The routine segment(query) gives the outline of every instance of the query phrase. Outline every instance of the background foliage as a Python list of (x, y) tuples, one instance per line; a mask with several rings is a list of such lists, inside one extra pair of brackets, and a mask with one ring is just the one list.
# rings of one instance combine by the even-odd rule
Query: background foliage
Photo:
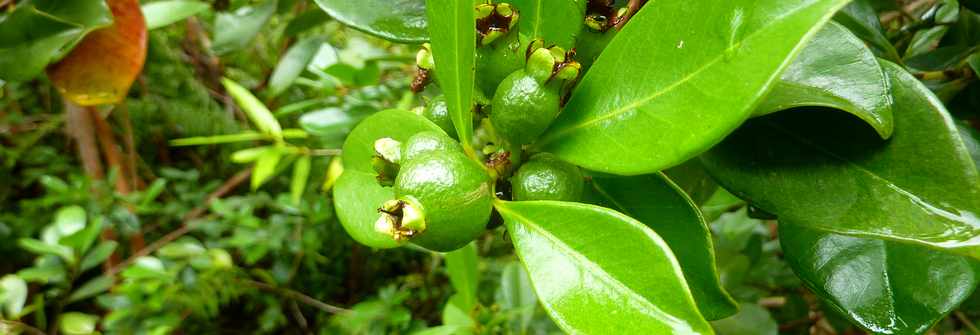
[[(146, 64), (127, 97), (109, 117), (113, 132), (131, 138), (139, 188), (125, 193), (114, 187), (124, 171), (110, 171), (105, 179), (89, 179), (78, 160), (73, 139), (64, 133), (66, 109), (50, 79), (38, 72), (84, 34), (110, 22), (105, 12), (60, 16), (67, 25), (27, 40), (7, 33), (13, 17), (18, 1), (0, 1), (0, 32), (0, 220), (0, 333), (139, 334), (197, 333), (346, 334), (561, 333), (538, 303), (526, 272), (514, 252), (515, 243), (498, 227), (460, 251), (444, 254), (409, 248), (374, 250), (355, 243), (339, 225), (331, 207), (332, 159), (355, 123), (381, 109), (420, 107), (432, 92), (417, 95), (408, 90), (415, 73), (417, 45), (396, 43), (376, 37), (375, 26), (346, 1), (320, 0), (143, 1), (149, 31)], [(746, 204), (721, 187), (680, 183), (700, 207), (709, 224), (721, 283), (739, 305), (738, 314), (710, 323), (718, 334), (857, 334), (863, 329), (806, 287), (785, 258), (785, 245), (807, 245), (815, 233), (779, 227), (764, 211)], [(851, 32), (860, 40), (831, 36), (828, 43), (867, 46), (875, 57), (904, 65), (944, 102), (980, 167), (980, 110), (980, 6), (975, 0), (857, 1), (836, 15), (831, 29)], [(415, 43), (423, 40), (425, 10), (409, 1), (364, 1), (402, 9), (388, 39)], [(980, 296), (972, 296), (928, 332), (980, 334), (972, 320), (980, 320)], [(839, 97), (829, 96), (823, 102), (869, 121), (883, 137), (891, 132), (891, 120), (876, 118), (883, 104), (870, 98), (844, 107)], [(676, 180), (702, 180), (705, 172), (692, 168), (666, 172)], [(869, 246), (896, 256), (921, 254), (883, 243)], [(118, 242), (98, 239), (99, 231), (112, 226)], [(796, 87), (818, 84), (794, 82), (792, 66), (781, 82)], [(916, 287), (889, 287), (901, 299)], [(617, 181), (594, 178), (596, 186)], [(976, 265), (963, 261), (961, 273)], [(854, 69), (841, 69), (839, 75), (853, 74)], [(475, 306), (471, 313), (458, 306)]]

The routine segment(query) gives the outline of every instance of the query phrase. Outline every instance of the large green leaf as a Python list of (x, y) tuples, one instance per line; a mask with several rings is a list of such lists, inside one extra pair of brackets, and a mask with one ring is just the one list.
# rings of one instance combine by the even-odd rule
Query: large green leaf
[(399, 141), (405, 141), (413, 134), (423, 131), (443, 132), (439, 127), (420, 116), (410, 112), (398, 110), (386, 110), (375, 114), (362, 121), (351, 133), (344, 144), (342, 160), (344, 165), (344, 172), (337, 181), (334, 190), (334, 203), (339, 220), (350, 236), (360, 243), (377, 248), (391, 248), (400, 245), (388, 235), (375, 231), (375, 223), (378, 218), (378, 209), (384, 201), (394, 199), (394, 192), (392, 188), (379, 185), (370, 161), (375, 154), (374, 143), (379, 138), (389, 137)]
[(854, 0), (835, 15), (834, 20), (850, 29), (856, 35), (869, 43), (877, 55), (892, 61), (900, 61), (901, 58), (893, 45), (885, 36), (880, 23), (879, 17), (876, 11), (868, 0)]
[(754, 113), (758, 116), (802, 106), (821, 106), (843, 110), (855, 115), (871, 125), (882, 138), (888, 138), (894, 129), (889, 82), (874, 55), (863, 42), (841, 25), (831, 22), (821, 29), (786, 71), (772, 91)]
[(532, 38), (541, 38), (548, 44), (555, 44), (564, 48), (569, 49), (575, 46), (575, 39), (584, 26), (585, 10), (587, 0), (513, 0), (509, 2), (516, 6), (520, 13), (519, 24), (520, 33)]
[(682, 190), (664, 175), (656, 174), (631, 177), (616, 177), (594, 176), (591, 184), (598, 198), (598, 204), (614, 209), (639, 221), (652, 229), (665, 240), (679, 261), (686, 280), (701, 313), (707, 320), (717, 320), (737, 313), (737, 305), (721, 285), (715, 263), (714, 251), (709, 230), (698, 208)]
[(446, 96), (447, 106), (453, 123), (457, 131), (458, 137), (467, 153), (472, 154), (471, 141), (473, 133), (473, 114), (472, 110), (475, 79), (475, 57), (476, 37), (474, 0), (427, 0), (427, 10), (429, 22), (429, 30), (438, 84)]
[(595, 171), (632, 175), (655, 172), (681, 163), (701, 153), (720, 141), (746, 119), (774, 81), (809, 38), (846, 0), (707, 0), (703, 1), (657, 1), (644, 6), (616, 36), (575, 89), (565, 110), (536, 145), (541, 150), (553, 152), (565, 160)]
[(624, 334), (712, 334), (711, 328), (698, 311), (681, 271), (680, 266), (667, 245), (658, 235), (638, 221), (606, 208), (585, 204), (545, 201), (529, 202), (498, 202), (495, 207), (505, 219), (505, 223), (518, 255), (527, 268), (539, 300), (555, 322), (567, 333), (600, 334), (612, 330)]
[(11, 81), (22, 81), (30, 79), (42, 72), (49, 63), (61, 57), (89, 31), (112, 24), (112, 15), (104, 0), (79, 0), (73, 1), (51, 0), (21, 1), (13, 12), (0, 18), (0, 78)]
[(859, 238), (821, 232), (782, 222), (779, 234), (787, 262), (810, 289), (857, 325), (874, 333), (889, 334), (920, 334), (926, 332), (932, 325), (959, 305), (976, 288), (978, 276), (969, 258), (949, 254), (922, 247), (874, 239)]
[(338, 21), (360, 30), (388, 40), (411, 43), (421, 43), (427, 39), (426, 15), (425, 0), (360, 0), (356, 1), (344, 0), (316, 0), (317, 4), (332, 17)]
[(882, 141), (869, 130), (866, 125), (845, 113), (804, 111), (777, 114), (752, 121), (702, 157), (705, 167), (725, 188), (785, 221), (837, 233), (882, 238), (941, 248), (980, 258), (980, 223), (975, 213), (980, 213), (980, 186), (977, 182), (978, 173), (953, 123), (940, 101), (915, 78), (894, 64), (883, 61), (886, 74), (890, 77), (894, 96), (895, 131), (890, 141)]

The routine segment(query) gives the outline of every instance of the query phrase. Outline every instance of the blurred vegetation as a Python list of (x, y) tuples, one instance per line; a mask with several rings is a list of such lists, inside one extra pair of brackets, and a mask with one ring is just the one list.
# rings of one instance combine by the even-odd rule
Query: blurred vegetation
[[(453, 334), (452, 325), (474, 325), (479, 334), (561, 333), (537, 303), (525, 273), (500, 228), (487, 233), (470, 248), (480, 257), (473, 266), (479, 275), (478, 298), (481, 307), (469, 314), (446, 303), (455, 293), (442, 254), (409, 248), (374, 250), (356, 244), (338, 224), (332, 212), (329, 189), (330, 150), (340, 148), (346, 133), (360, 118), (385, 108), (421, 106), (429, 97), (413, 95), (408, 89), (415, 71), (415, 46), (383, 41), (333, 21), (310, 0), (280, 0), (270, 17), (256, 17), (243, 8), (264, 6), (261, 1), (219, 0), (196, 16), (150, 32), (146, 66), (125, 102), (115, 109), (128, 111), (128, 121), (114, 110), (109, 120), (116, 134), (131, 134), (141, 187), (124, 195), (113, 188), (119, 170), (99, 181), (86, 177), (70, 137), (65, 134), (65, 107), (47, 78), (2, 84), (0, 91), (0, 261), (1, 333), (58, 332), (73, 334), (226, 334)], [(735, 317), (714, 322), (719, 334), (854, 334), (859, 332), (808, 292), (782, 260), (772, 221), (752, 218), (753, 210), (722, 189), (703, 206), (714, 234), (722, 280), (743, 307)], [(269, 144), (262, 140), (194, 146), (174, 146), (171, 139), (235, 134), (254, 127), (221, 85), (224, 76), (255, 92), (285, 128), (299, 128), (311, 136), (289, 139), (291, 146), (312, 150), (313, 156), (286, 154), (258, 189), (246, 185), (255, 168), (231, 161), (233, 153)], [(958, 24), (921, 18), (943, 1), (917, 1), (911, 12), (897, 13), (895, 2), (877, 1), (886, 23), (890, 36), (903, 50), (919, 31), (937, 26), (954, 27), (932, 47), (905, 61), (924, 65), (921, 75), (964, 121), (976, 122), (980, 83), (944, 68), (928, 68), (943, 55), (933, 52), (955, 42)], [(312, 59), (299, 65), (301, 75), (275, 95), (269, 90), (272, 73), (296, 47), (314, 48)], [(980, 320), (980, 298), (975, 297), (935, 327), (934, 334), (978, 333), (969, 320)], [(307, 187), (295, 191), (292, 163), (311, 156)], [(258, 31), (235, 30), (236, 26), (214, 24), (223, 20), (260, 20)], [(117, 242), (97, 238), (105, 226), (117, 232)], [(965, 9), (959, 15), (977, 24), (980, 16)], [(12, 1), (0, 1), (0, 9), (13, 7)]]

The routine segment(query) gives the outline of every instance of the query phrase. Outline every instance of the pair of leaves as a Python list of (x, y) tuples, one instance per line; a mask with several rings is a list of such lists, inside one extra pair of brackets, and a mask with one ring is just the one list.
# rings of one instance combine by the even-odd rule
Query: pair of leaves
[[(704, 165), (724, 187), (780, 218), (780, 237), (787, 260), (801, 279), (825, 300), (863, 328), (886, 333), (921, 333), (960, 303), (978, 283), (972, 264), (980, 254), (975, 242), (980, 232), (975, 214), (980, 208), (980, 188), (977, 171), (953, 122), (938, 99), (916, 79), (895, 64), (881, 62), (890, 83), (894, 100), (894, 133), (888, 142), (874, 136), (866, 124), (841, 112), (797, 110), (764, 117), (750, 122), (702, 158)], [(945, 254), (937, 248), (969, 257)]]

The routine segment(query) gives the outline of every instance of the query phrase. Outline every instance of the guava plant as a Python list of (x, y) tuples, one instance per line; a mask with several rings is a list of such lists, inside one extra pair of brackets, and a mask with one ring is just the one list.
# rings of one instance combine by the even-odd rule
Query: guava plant
[[(868, 4), (847, 5), (847, 0), (564, 1), (518, 0), (510, 3), (463, 0), (428, 0), (424, 10), (417, 2), (390, 2), (377, 21), (349, 19), (352, 26), (398, 41), (427, 42), (418, 52), (418, 75), (412, 88), (439, 96), (415, 111), (385, 110), (364, 119), (343, 144), (343, 171), (333, 191), (339, 221), (356, 241), (378, 249), (410, 245), (450, 253), (502, 224), (533, 283), (538, 299), (558, 326), (570, 333), (713, 333), (708, 322), (732, 315), (739, 309), (719, 280), (709, 231), (697, 206), (705, 199), (692, 180), (712, 180), (779, 221), (779, 240), (793, 270), (820, 298), (868, 331), (891, 334), (921, 333), (963, 301), (977, 285), (976, 261), (980, 256), (980, 178), (961, 136), (942, 103), (904, 67), (855, 35), (874, 32), (860, 15)], [(319, 4), (339, 19), (352, 8), (336, 1), (320, 0)], [(473, 298), (459, 308), (473, 309)]]

